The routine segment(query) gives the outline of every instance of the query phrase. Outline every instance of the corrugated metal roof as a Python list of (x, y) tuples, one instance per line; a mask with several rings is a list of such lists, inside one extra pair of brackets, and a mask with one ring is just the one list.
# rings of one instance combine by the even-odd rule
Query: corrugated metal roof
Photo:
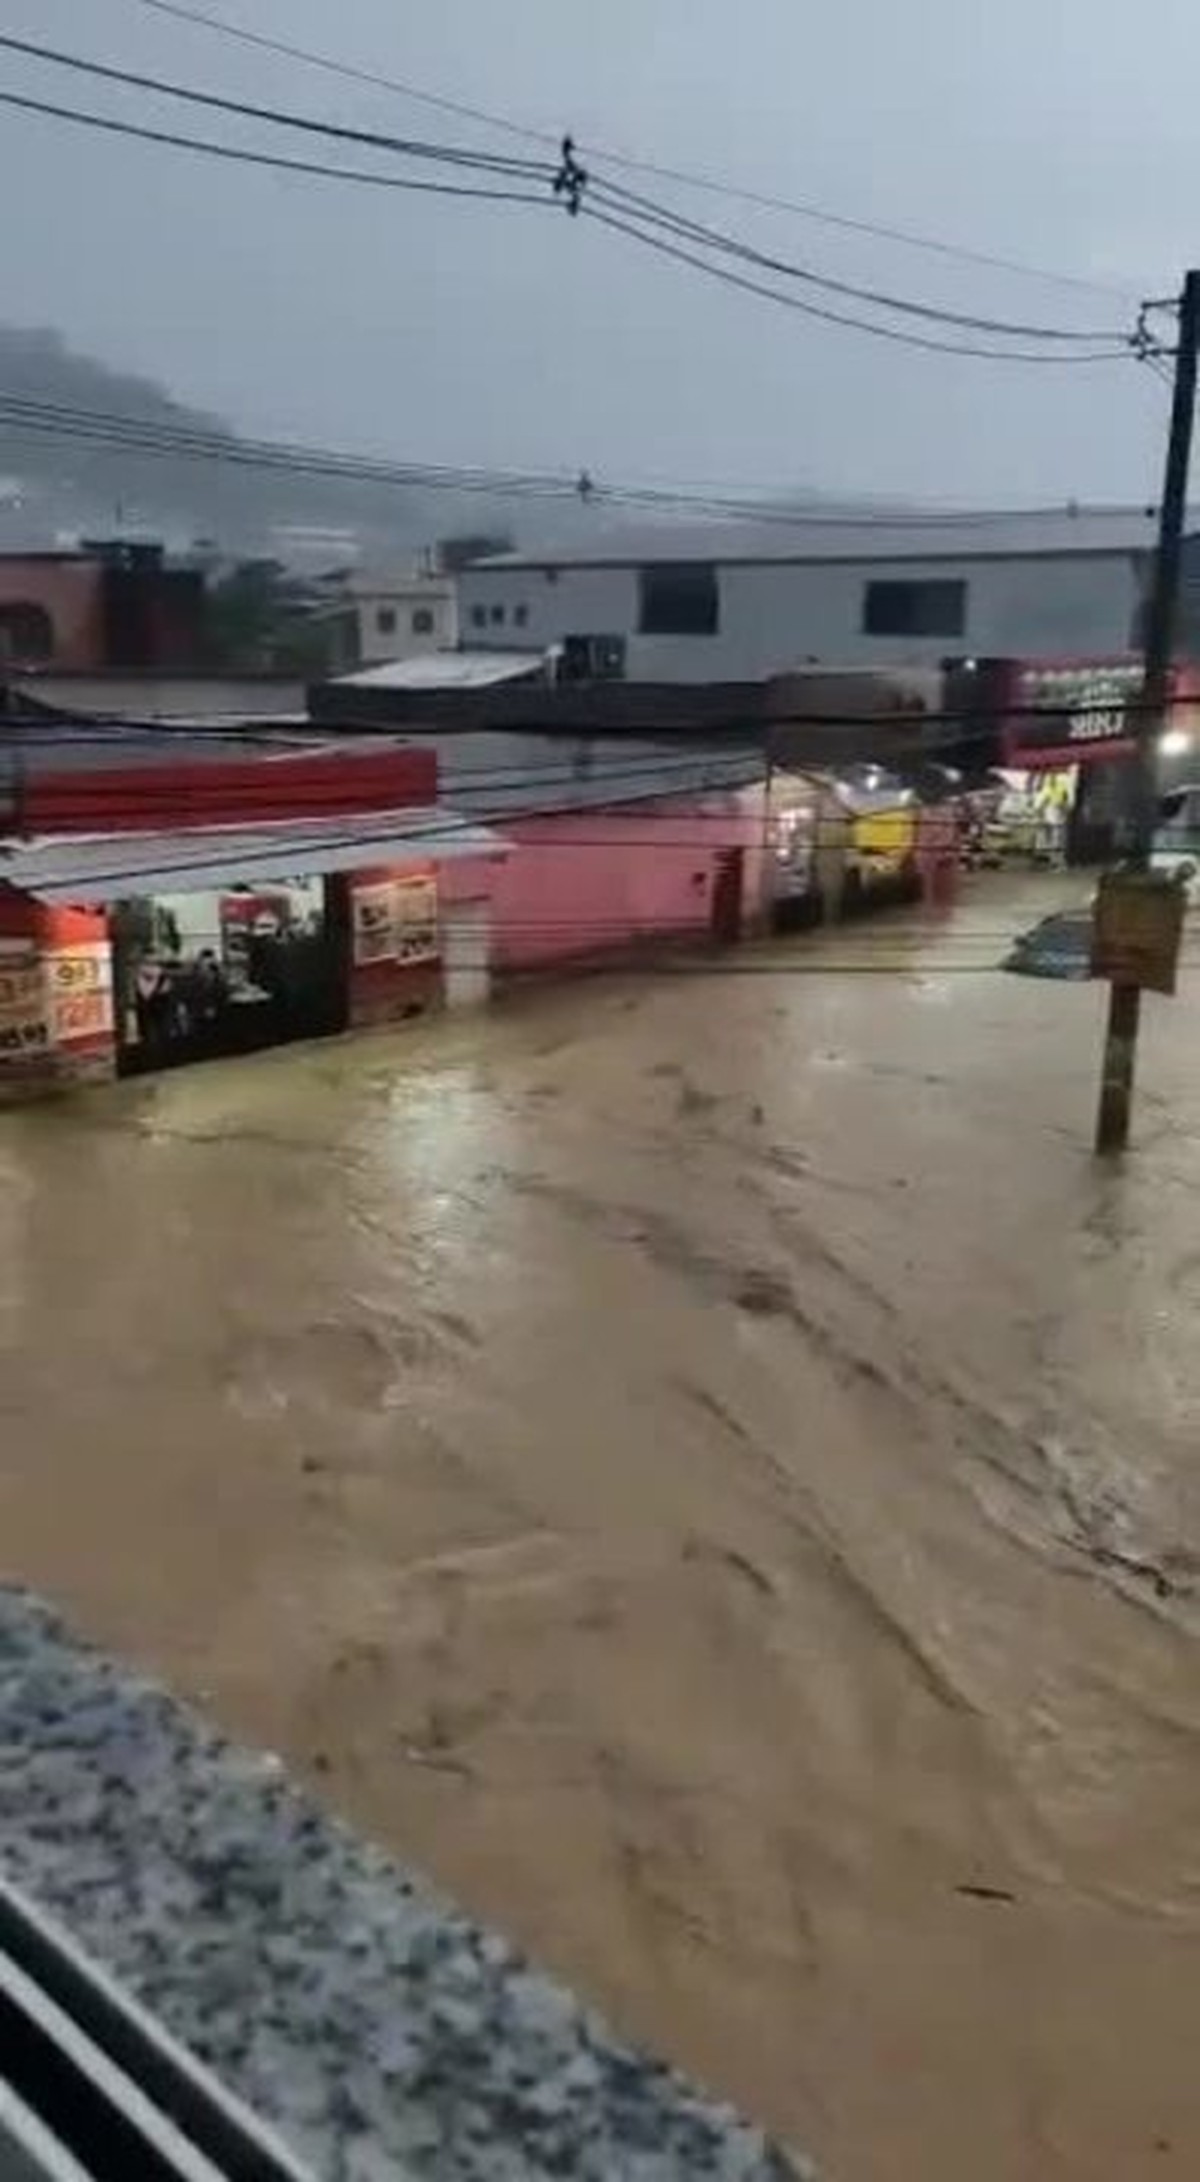
[(19, 699), (69, 718), (129, 720), (147, 722), (233, 723), (255, 719), (304, 718), (305, 686), (293, 677), (276, 675), (238, 676), (104, 672), (67, 672), (50, 669), (16, 677), (10, 686)]
[(485, 687), (535, 674), (544, 666), (544, 655), (539, 651), (447, 651), (385, 663), (334, 678), (331, 687), (374, 687), (407, 690)]
[(53, 776), (151, 765), (257, 759), (265, 765), (313, 755), (378, 756), (382, 750), (420, 748), (437, 754), (439, 790), (452, 809), (472, 820), (600, 807), (743, 786), (762, 776), (764, 761), (759, 743), (746, 741), (663, 741), (627, 735), (536, 733), (523, 730), (396, 727), (393, 738), (374, 733), (325, 734), (312, 724), (303, 738), (190, 737), (182, 732), (110, 727), (82, 730), (47, 724), (31, 727), (16, 724), (0, 737), (0, 792)]
[(707, 745), (667, 744), (627, 737), (542, 735), (494, 730), (442, 732), (404, 731), (404, 744), (437, 750), (439, 787), (456, 808), (478, 821), (603, 808), (743, 787), (763, 777), (764, 759), (760, 749), (746, 744)]
[(227, 826), (169, 831), (56, 836), (0, 842), (0, 879), (42, 900), (83, 904), (102, 903), (132, 894), (191, 890), (255, 879), (292, 878), (348, 870), (374, 863), (425, 862), (505, 853), (502, 837), (440, 804), (314, 820), (286, 821), (254, 828)]
[(0, 720), (0, 791), (8, 778), (31, 780), (50, 775), (93, 770), (105, 772), (166, 764), (222, 763), (318, 754), (327, 747), (315, 740), (311, 723), (301, 719), (282, 728), (275, 722), (258, 720), (236, 732), (224, 722), (194, 722), (165, 728), (160, 722), (134, 723)]
[(531, 546), (474, 564), (462, 575), (520, 567), (621, 566), (687, 562), (805, 562), (887, 560), (948, 560), (1083, 553), (1127, 553), (1150, 550), (1156, 541), (1157, 510), (1143, 506), (1023, 511), (932, 511), (910, 516), (782, 516), (756, 522), (648, 523), (599, 531), (593, 544), (577, 536), (568, 543)]

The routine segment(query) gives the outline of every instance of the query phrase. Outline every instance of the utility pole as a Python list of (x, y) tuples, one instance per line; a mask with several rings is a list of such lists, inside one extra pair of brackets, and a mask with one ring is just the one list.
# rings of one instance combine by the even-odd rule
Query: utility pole
[[(1136, 871), (1148, 868), (1157, 817), (1157, 750), (1169, 709), (1173, 644), (1176, 624), (1197, 385), (1198, 342), (1200, 338), (1200, 269), (1187, 272), (1178, 306), (1178, 327), (1171, 417), (1153, 582), (1147, 607), (1143, 675), (1136, 726), (1137, 751), (1132, 798), (1133, 838), (1129, 862)], [(1107, 1156), (1123, 1151), (1128, 1143), (1142, 992), (1137, 983), (1111, 983), (1095, 1140), (1096, 1153)]]

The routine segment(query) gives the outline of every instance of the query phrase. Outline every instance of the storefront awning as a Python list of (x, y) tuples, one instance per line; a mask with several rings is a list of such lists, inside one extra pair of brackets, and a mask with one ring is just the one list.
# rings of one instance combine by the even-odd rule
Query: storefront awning
[(47, 902), (94, 905), (142, 894), (180, 893), (248, 881), (316, 876), (375, 865), (420, 864), (505, 854), (507, 842), (491, 829), (469, 823), (444, 806), (434, 805), (311, 820), (291, 820), (251, 828), (222, 826), (171, 831), (52, 836), (0, 843), (0, 881)]
[(1079, 741), (1027, 746), (1011, 740), (1004, 754), (1004, 769), (1021, 772), (1064, 771), (1076, 766), (1100, 764), (1136, 756), (1138, 747), (1134, 738), (1121, 736), (1092, 741)]

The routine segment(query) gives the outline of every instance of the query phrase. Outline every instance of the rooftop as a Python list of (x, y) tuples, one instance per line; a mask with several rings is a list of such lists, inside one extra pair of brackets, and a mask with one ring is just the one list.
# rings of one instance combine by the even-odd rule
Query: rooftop
[(529, 547), (475, 564), (475, 569), (565, 566), (624, 566), (658, 562), (823, 562), (837, 560), (926, 560), (1148, 551), (1157, 539), (1157, 510), (1152, 507), (1071, 507), (1033, 510), (923, 511), (905, 514), (766, 516), (756, 521), (652, 522), (598, 530), (593, 544), (577, 536), (568, 543)]
[[(397, 724), (393, 731), (327, 733), (319, 724), (292, 734), (255, 725), (246, 734), (189, 732), (145, 724), (14, 723), (0, 738), (0, 804), (19, 787), (68, 775), (172, 764), (221, 763), (258, 757), (264, 764), (305, 756), (378, 758), (385, 750), (424, 749), (437, 754), (439, 790), (465, 821), (618, 806), (662, 797), (735, 789), (761, 777), (763, 761), (758, 745), (718, 738), (691, 748), (647, 737), (587, 732), (562, 734)], [(338, 818), (338, 836), (353, 833), (353, 822)]]
[(254, 879), (279, 881), (310, 873), (348, 871), (378, 863), (485, 857), (503, 852), (505, 844), (487, 828), (472, 825), (444, 805), (424, 805), (387, 811), (343, 814), (317, 819), (291, 818), (255, 826), (212, 825), (149, 831), (57, 835), (43, 838), (0, 840), (0, 879), (44, 901), (102, 905), (125, 895), (226, 886)]
[(240, 723), (250, 718), (304, 719), (305, 685), (292, 675), (273, 673), (205, 673), (186, 670), (72, 670), (49, 668), (15, 676), (9, 685), (11, 709), (69, 719), (98, 719), (218, 724)]
[(17, 718), (0, 723), (0, 796), (16, 782), (65, 773), (138, 769), (167, 762), (191, 765), (201, 762), (226, 763), (254, 756), (269, 758), (318, 754), (323, 747), (305, 720), (290, 728), (265, 719), (231, 722), (201, 718), (176, 725), (153, 719), (143, 721), (67, 720)]
[(763, 777), (763, 758), (757, 748), (735, 743), (683, 747), (620, 735), (549, 735), (524, 732), (452, 730), (441, 731), (402, 730), (404, 744), (437, 750), (439, 791), (468, 819), (484, 821), (592, 809), (605, 809), (662, 798), (735, 790)]
[(404, 690), (461, 689), (480, 688), (533, 675), (544, 668), (544, 655), (541, 651), (485, 650), (450, 650), (384, 663), (334, 678), (331, 688), (369, 688)]
[(376, 567), (354, 570), (345, 581), (344, 592), (349, 597), (427, 596), (432, 592), (447, 594), (454, 590), (455, 576), (444, 571), (409, 567), (401, 569)]

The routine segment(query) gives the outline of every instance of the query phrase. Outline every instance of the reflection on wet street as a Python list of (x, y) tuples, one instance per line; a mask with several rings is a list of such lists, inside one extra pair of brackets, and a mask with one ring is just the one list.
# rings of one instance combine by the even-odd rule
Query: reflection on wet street
[(203, 1069), (0, 1120), (0, 1526), (6, 1570), (60, 1598), (91, 1632), (199, 1698), (227, 1729), (278, 1748), (334, 1804), (526, 1943), (618, 2019), (819, 2157), (835, 2182), (1006, 2182), (1194, 2174), (1200, 2166), (1200, 1651), (1200, 1342), (1200, 977), (1148, 1011), (1136, 1153), (1123, 1173), (1099, 1173), (1089, 1154), (1102, 1005), (1096, 988), (1022, 982), (986, 970), (1047, 889), (985, 878), (948, 927), (887, 923), (647, 978), (612, 976), (519, 996), (490, 1017)]

